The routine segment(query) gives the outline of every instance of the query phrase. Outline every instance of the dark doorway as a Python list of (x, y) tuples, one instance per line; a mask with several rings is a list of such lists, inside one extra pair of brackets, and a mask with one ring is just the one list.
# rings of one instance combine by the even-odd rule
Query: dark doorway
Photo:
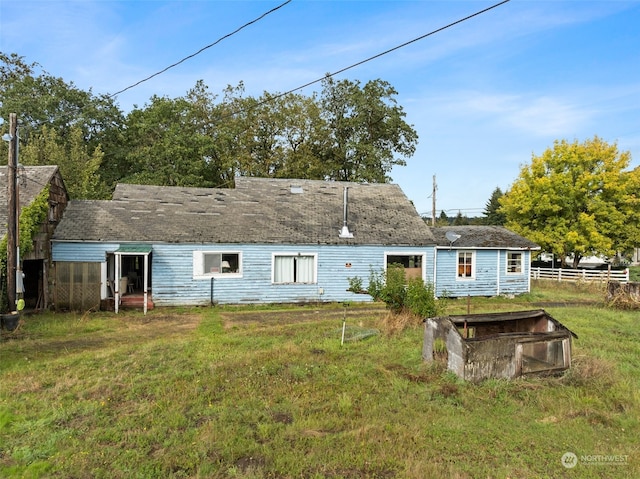
[(25, 302), (25, 308), (30, 309), (41, 309), (45, 308), (45, 291), (43, 278), (44, 270), (44, 260), (40, 259), (36, 260), (27, 260), (23, 261), (23, 270), (24, 276), (23, 280), (24, 286), (24, 293), (23, 297)]

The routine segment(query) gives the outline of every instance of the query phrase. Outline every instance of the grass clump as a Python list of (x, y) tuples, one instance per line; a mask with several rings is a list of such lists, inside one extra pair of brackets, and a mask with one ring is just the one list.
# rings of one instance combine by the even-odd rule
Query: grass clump
[(383, 333), (388, 336), (392, 336), (401, 333), (407, 329), (413, 329), (421, 326), (423, 322), (423, 318), (409, 311), (408, 310), (397, 312), (389, 311), (380, 319), (380, 328)]

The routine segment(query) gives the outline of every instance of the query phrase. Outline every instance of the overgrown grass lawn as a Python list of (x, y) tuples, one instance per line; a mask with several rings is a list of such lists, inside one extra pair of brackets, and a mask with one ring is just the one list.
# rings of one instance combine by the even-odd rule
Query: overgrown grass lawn
[[(340, 345), (343, 317), (350, 329), (379, 327), (386, 312), (377, 307), (333, 307), (157, 309), (144, 316), (140, 313), (45, 314), (27, 317), (16, 333), (4, 333), (0, 345), (0, 477), (111, 478), (541, 478), (640, 478), (640, 401), (640, 313), (593, 306), (545, 308), (580, 337), (573, 344), (574, 367), (561, 377), (485, 381), (477, 385), (463, 382), (437, 365), (425, 363), (421, 358), (422, 330), (420, 324), (393, 335), (382, 334)], [(470, 301), (473, 312), (536, 308), (535, 302), (565, 298), (556, 286), (539, 285), (525, 298)], [(567, 469), (560, 460), (565, 453), (575, 453), (578, 465)], [(467, 307), (465, 300), (447, 302), (448, 311), (457, 312)], [(572, 296), (593, 298), (593, 291), (571, 291)]]

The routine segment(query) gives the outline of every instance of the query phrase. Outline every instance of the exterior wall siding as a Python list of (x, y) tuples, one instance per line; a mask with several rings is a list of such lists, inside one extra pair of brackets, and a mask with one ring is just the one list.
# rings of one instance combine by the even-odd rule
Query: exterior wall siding
[[(334, 302), (343, 301), (366, 302), (371, 301), (370, 295), (348, 292), (349, 278), (360, 277), (366, 290), (371, 270), (379, 272), (384, 268), (385, 252), (425, 253), (425, 279), (432, 282), (434, 247), (372, 246), (350, 245), (341, 246), (311, 245), (259, 245), (213, 244), (198, 245), (188, 244), (153, 244), (150, 265), (152, 279), (151, 296), (155, 306), (185, 305), (208, 305), (212, 303), (229, 304), (310, 302)], [(273, 253), (317, 254), (317, 284), (272, 284)], [(228, 252), (238, 252), (242, 254), (241, 276), (206, 278), (193, 278), (193, 251)], [(53, 243), (53, 260), (72, 262), (105, 262), (107, 253), (116, 251), (120, 244), (78, 243)]]
[(107, 252), (113, 252), (118, 249), (119, 243), (92, 243), (84, 242), (72, 243), (54, 242), (52, 246), (52, 262), (105, 262)]
[(531, 255), (531, 251), (522, 251), (523, 255), (523, 271), (518, 274), (506, 274), (507, 262), (507, 250), (500, 250), (499, 253), (500, 274), (499, 279), (499, 294), (504, 295), (514, 295), (526, 293), (530, 291)]
[[(437, 249), (436, 266), (436, 293), (437, 297), (490, 296), (527, 293), (530, 289), (529, 284), (530, 262), (530, 252), (524, 250), (524, 269), (522, 274), (506, 274), (507, 250), (480, 249), (466, 248)], [(471, 279), (457, 279), (457, 263), (459, 251), (472, 251), (474, 255), (475, 277)]]
[[(384, 266), (384, 252), (390, 249), (382, 246), (319, 246), (297, 245), (249, 245), (241, 246), (229, 244), (225, 245), (154, 245), (152, 258), (153, 276), (153, 302), (158, 305), (192, 304), (197, 305), (216, 303), (229, 304), (306, 302), (330, 302), (345, 301), (364, 302), (371, 301), (371, 296), (364, 294), (358, 294), (347, 291), (349, 284), (348, 278), (360, 277), (366, 288), (371, 269), (379, 272)], [(273, 253), (317, 254), (317, 284), (272, 284)], [(193, 279), (193, 250), (242, 252), (242, 277)], [(404, 249), (415, 251), (416, 247)], [(399, 251), (404, 248), (392, 248)]]

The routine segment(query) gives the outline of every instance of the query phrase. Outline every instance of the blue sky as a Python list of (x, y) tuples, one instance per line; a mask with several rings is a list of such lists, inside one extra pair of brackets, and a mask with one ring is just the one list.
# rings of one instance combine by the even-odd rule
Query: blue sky
[[(640, 1), (513, 0), (493, 10), (338, 75), (337, 79), (388, 81), (398, 91), (397, 100), (420, 136), (416, 154), (390, 174), (422, 213), (431, 213), (432, 175), (437, 177), (436, 213), (480, 215), (496, 186), (506, 191), (519, 174), (520, 168), (559, 139), (583, 141), (596, 135), (632, 154), (632, 167), (640, 165)], [(386, 1), (294, 0), (273, 13), (178, 66), (116, 97), (125, 114), (135, 105), (143, 106), (152, 95), (175, 97), (185, 94), (201, 78), (215, 94), (242, 81), (248, 95), (288, 91), (423, 35), (497, 3), (493, 1)], [(0, 51), (22, 55), (29, 62), (38, 62), (50, 73), (95, 93), (114, 93), (182, 59), (277, 6), (285, 1), (110, 1), (0, 0)], [(321, 88), (318, 83), (300, 92), (308, 94)]]

